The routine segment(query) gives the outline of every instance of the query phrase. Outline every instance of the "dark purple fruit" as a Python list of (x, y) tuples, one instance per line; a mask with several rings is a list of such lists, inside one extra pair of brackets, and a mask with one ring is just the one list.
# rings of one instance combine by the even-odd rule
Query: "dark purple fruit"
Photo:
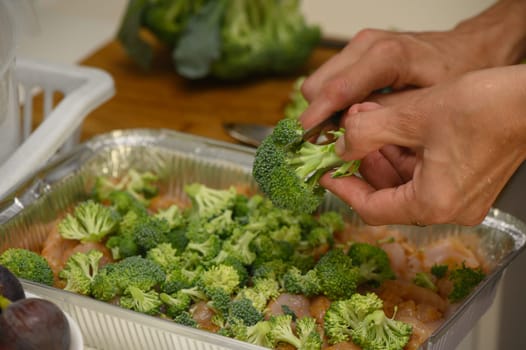
[(0, 264), (0, 295), (8, 299), (12, 302), (25, 298), (25, 294), (22, 286), (20, 282), (16, 276), (8, 269)]
[(32, 298), (26, 298), (12, 303), (6, 308), (5, 308), (0, 316), (0, 350), (69, 350), (71, 339), (69, 324), (65, 315), (60, 308), (53, 303), (44, 299)]

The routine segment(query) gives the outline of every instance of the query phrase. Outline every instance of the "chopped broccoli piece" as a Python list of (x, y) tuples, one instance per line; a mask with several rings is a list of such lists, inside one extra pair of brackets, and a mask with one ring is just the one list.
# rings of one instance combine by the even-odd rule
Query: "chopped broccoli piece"
[(178, 228), (184, 227), (186, 224), (186, 218), (182, 210), (178, 206), (174, 204), (165, 209), (161, 209), (153, 216), (159, 219), (164, 219), (168, 223), (168, 227), (172, 230)]
[(461, 266), (451, 270), (448, 277), (451, 282), (453, 282), (453, 289), (448, 297), (451, 302), (458, 302), (467, 297), (480, 282), (485, 278), (485, 274), (480, 267), (475, 269), (468, 267), (463, 262)]
[(391, 268), (390, 261), (387, 253), (382, 248), (366, 243), (357, 242), (352, 244), (349, 249), (347, 254), (351, 259), (353, 265), (359, 268), (361, 279), (361, 283), (369, 283), (375, 286), (379, 286), (384, 281), (388, 279), (394, 279), (395, 275)]
[(198, 323), (193, 318), (189, 311), (184, 311), (180, 313), (174, 318), (174, 322), (185, 326), (194, 328), (198, 328)]
[(317, 332), (316, 323), (316, 319), (312, 317), (302, 317), (296, 321), (296, 332), (299, 339), (300, 339), (301, 345), (299, 349), (304, 350), (320, 350), (322, 347), (323, 341), (320, 334)]
[(304, 317), (296, 321), (296, 330), (297, 336), (294, 332), (291, 325), (292, 323), (292, 317), (289, 315), (278, 315), (270, 318), (270, 331), (268, 332), (267, 339), (274, 348), (276, 346), (281, 342), (287, 343), (293, 345), (296, 349), (303, 350), (317, 350), (321, 349), (323, 343), (320, 335), (316, 330), (316, 323), (314, 318), (310, 317)]
[(193, 183), (184, 187), (184, 190), (192, 202), (192, 214), (202, 219), (210, 219), (220, 214), (226, 210), (231, 210), (235, 202), (237, 194), (235, 188), (232, 187), (228, 189), (215, 189), (199, 183)]
[(149, 250), (154, 248), (160, 244), (168, 242), (168, 234), (170, 230), (167, 221), (151, 216), (146, 216), (138, 219), (134, 226), (132, 228), (132, 232), (134, 240), (140, 252), (145, 253)]
[(162, 301), (165, 306), (165, 312), (169, 317), (174, 318), (183, 312), (188, 311), (192, 302), (191, 298), (188, 294), (181, 292), (177, 292), (173, 294), (161, 293), (159, 295), (160, 300)]
[(243, 288), (236, 294), (235, 299), (240, 299), (245, 298), (250, 300), (256, 309), (262, 312), (266, 309), (269, 300), (273, 299), (279, 296), (280, 292), (280, 288), (279, 283), (275, 279), (267, 278), (255, 278), (253, 281), (253, 286)]
[(216, 312), (216, 315), (223, 317), (228, 316), (232, 300), (231, 295), (228, 291), (223, 288), (215, 287), (217, 288), (207, 288), (206, 291), (209, 300), (207, 304)]
[(320, 259), (314, 267), (320, 281), (320, 285), (322, 293), (332, 300), (346, 299), (352, 296), (355, 292), (361, 278), (359, 269), (352, 264), (351, 258), (340, 249), (334, 249), (329, 251), (324, 255)]
[(268, 340), (268, 334), (271, 328), (270, 321), (262, 320), (251, 326), (247, 326), (240, 322), (235, 323), (232, 327), (233, 337), (239, 340), (247, 342), (253, 344), (269, 348), (273, 347)]
[(283, 277), (283, 285), (285, 290), (290, 293), (295, 294), (302, 294), (308, 297), (311, 296), (317, 295), (321, 292), (320, 280), (317, 274), (316, 270), (313, 269), (308, 271), (306, 274), (302, 274), (300, 270), (296, 267), (291, 267), (285, 274)]
[(93, 193), (95, 199), (101, 202), (110, 199), (110, 194), (116, 191), (126, 191), (133, 197), (144, 205), (149, 205), (149, 199), (157, 195), (158, 191), (156, 184), (158, 177), (151, 172), (140, 172), (134, 169), (130, 169), (120, 180), (113, 179), (103, 176), (96, 177)]
[(221, 249), (222, 240), (218, 236), (214, 235), (210, 235), (204, 242), (200, 242), (190, 241), (187, 245), (186, 249), (189, 250), (198, 252), (206, 262), (212, 259), (217, 256)]
[(440, 265), (436, 264), (431, 267), (431, 274), (438, 278), (442, 278), (446, 276), (449, 268), (447, 264)]
[(239, 276), (237, 270), (233, 267), (229, 265), (220, 264), (215, 266), (210, 267), (208, 270), (203, 272), (199, 280), (199, 284), (204, 290), (211, 289), (219, 288), (225, 290), (229, 295), (235, 292), (239, 286), (240, 281)]
[(433, 280), (431, 275), (425, 272), (417, 272), (413, 280), (413, 283), (421, 287), (426, 288), (435, 292), (436, 292), (438, 288), (437, 287)]
[(165, 280), (166, 276), (162, 268), (154, 262), (148, 259), (137, 256), (132, 256), (124, 259), (118, 262), (105, 265), (100, 269), (98, 274), (94, 277), (92, 285), (92, 295), (97, 299), (107, 301), (123, 294), (125, 290), (133, 285), (143, 291), (148, 291), (159, 285)]
[[(256, 152), (253, 167), (253, 175), (262, 192), (266, 194), (277, 207), (308, 213), (314, 212), (322, 202), (325, 191), (319, 183), (320, 176), (332, 169), (338, 168), (335, 173), (339, 176), (350, 175), (358, 169), (359, 161), (346, 162), (337, 156), (334, 149), (335, 140), (327, 144), (319, 145), (301, 139), (304, 131), (299, 121), (294, 119), (283, 119), (278, 122), (271, 135), (264, 139)], [(335, 139), (343, 135), (343, 130), (334, 133)]]
[(147, 209), (143, 203), (138, 200), (128, 192), (120, 190), (115, 190), (108, 195), (108, 199), (112, 206), (116, 211), (122, 215), (124, 215), (130, 211), (135, 212), (140, 215), (147, 215)]
[(53, 272), (48, 262), (45, 258), (33, 251), (22, 248), (9, 248), (0, 255), (0, 264), (12, 272), (16, 277), (25, 279), (50, 286), (52, 286), (54, 279)]
[(72, 214), (67, 214), (65, 218), (60, 221), (58, 225), (58, 230), (63, 238), (80, 240), (82, 242), (99, 242), (107, 235), (113, 232), (117, 229), (118, 220), (115, 212), (109, 207), (103, 205), (92, 200), (88, 200), (78, 204), (75, 208)]
[(161, 243), (153, 248), (147, 251), (146, 258), (151, 260), (163, 268), (166, 273), (177, 267), (180, 262), (181, 258), (178, 256), (177, 251), (170, 243)]
[(379, 309), (372, 312), (366, 316), (352, 332), (352, 338), (353, 342), (360, 346), (365, 350), (374, 350), (378, 349), (395, 350), (402, 350), (408, 342), (412, 333), (412, 325), (389, 318), (385, 314), (383, 310)]
[(233, 300), (230, 306), (228, 318), (232, 320), (240, 320), (244, 325), (248, 326), (252, 326), (259, 322), (259, 321), (263, 320), (263, 313), (258, 310), (252, 303), (252, 301), (248, 299), (242, 298), (243, 299)]
[(144, 291), (139, 288), (135, 286), (131, 285), (126, 289), (124, 293), (119, 300), (119, 306), (146, 314), (155, 315), (159, 313), (162, 302), (159, 297), (159, 293), (154, 290)]
[(256, 253), (252, 250), (251, 245), (252, 240), (256, 238), (258, 234), (250, 231), (237, 230), (232, 236), (223, 241), (222, 249), (213, 261), (220, 263), (224, 261), (229, 258), (234, 258), (238, 260), (247, 266), (252, 264), (256, 258)]
[(332, 233), (343, 231), (345, 227), (345, 222), (342, 214), (335, 211), (328, 211), (320, 214), (318, 218), (319, 223), (324, 227), (328, 228)]
[(99, 263), (103, 255), (101, 251), (93, 249), (86, 253), (80, 252), (76, 252), (68, 258), (64, 267), (59, 273), (59, 278), (67, 280), (64, 289), (70, 291), (85, 295), (91, 295), (91, 285), (95, 275), (97, 275), (99, 268)]

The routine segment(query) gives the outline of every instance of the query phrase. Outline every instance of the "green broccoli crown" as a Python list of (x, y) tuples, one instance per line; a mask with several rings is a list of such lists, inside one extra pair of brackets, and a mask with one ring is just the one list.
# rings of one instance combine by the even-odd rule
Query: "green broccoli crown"
[(99, 263), (104, 254), (98, 250), (92, 249), (86, 253), (80, 252), (75, 253), (69, 257), (63, 269), (59, 273), (59, 277), (66, 280), (66, 285), (63, 289), (85, 295), (91, 295), (91, 286), (95, 275), (97, 275), (99, 268)]
[(446, 276), (447, 273), (449, 268), (447, 264), (440, 265), (436, 264), (432, 266), (430, 271), (432, 275), (433, 275), (438, 278), (442, 278)]
[(189, 311), (184, 311), (180, 313), (174, 318), (174, 322), (175, 322), (181, 325), (193, 328), (198, 328), (198, 323), (193, 318)]
[(304, 350), (320, 350), (322, 346), (323, 342), (321, 335), (317, 332), (316, 320), (315, 318), (306, 316), (301, 318), (296, 321), (296, 332), (299, 339), (301, 343), (299, 349)]
[(131, 285), (126, 289), (124, 293), (119, 300), (119, 304), (121, 307), (129, 309), (143, 313), (151, 315), (155, 315), (159, 313), (162, 302), (159, 297), (159, 293), (154, 290), (144, 291), (137, 287)]
[(218, 236), (214, 235), (209, 235), (205, 241), (201, 242), (190, 241), (185, 248), (188, 250), (195, 251), (201, 254), (202, 258), (206, 261), (210, 260), (217, 256), (221, 249), (222, 245), (222, 240)]
[(270, 348), (272, 347), (268, 340), (268, 334), (271, 328), (270, 322), (266, 320), (262, 320), (251, 326), (247, 326), (240, 322), (238, 322), (231, 326), (233, 333), (233, 337), (239, 340), (247, 342), (253, 344), (265, 347)]
[(367, 293), (365, 296), (355, 292), (349, 299), (339, 300), (332, 302), (324, 317), (324, 329), (330, 344), (348, 341), (352, 336), (353, 330), (359, 327), (367, 315), (377, 310), (381, 310), (383, 306), (383, 302), (375, 293)]
[(237, 194), (235, 188), (232, 187), (228, 189), (215, 189), (199, 183), (193, 183), (184, 187), (185, 192), (192, 202), (192, 213), (202, 219), (210, 219), (220, 214), (224, 211), (233, 208)]
[(385, 314), (383, 310), (379, 309), (372, 312), (366, 316), (352, 332), (352, 341), (366, 350), (382, 349), (391, 350), (402, 350), (408, 342), (412, 333), (412, 325), (389, 318)]
[(267, 338), (274, 348), (278, 343), (283, 342), (293, 345), (295, 348), (300, 349), (301, 345), (301, 341), (294, 333), (291, 326), (292, 322), (292, 316), (287, 314), (279, 315), (270, 317), (270, 331), (267, 336)]
[(228, 318), (232, 320), (240, 320), (244, 325), (249, 326), (254, 325), (263, 319), (263, 313), (258, 310), (253, 304), (251, 300), (244, 298), (241, 299), (233, 300), (231, 304), (229, 309)]
[(351, 297), (355, 292), (361, 277), (360, 274), (359, 269), (352, 264), (351, 258), (340, 249), (331, 250), (321, 257), (314, 267), (320, 280), (320, 285), (322, 293), (326, 295), (329, 299), (334, 300), (345, 299)]
[(35, 252), (22, 248), (9, 248), (0, 255), (0, 264), (12, 272), (15, 276), (35, 282), (44, 284), (49, 286), (53, 286), (54, 277), (53, 272), (47, 260), (43, 257)]
[(230, 308), (232, 302), (231, 295), (228, 291), (223, 288), (215, 287), (217, 288), (207, 288), (206, 293), (209, 298), (208, 304), (214, 311), (215, 309), (216, 315), (223, 317), (228, 316)]
[(362, 283), (370, 283), (374, 286), (379, 286), (384, 281), (388, 279), (394, 279), (395, 275), (391, 268), (390, 261), (387, 253), (382, 248), (366, 243), (357, 242), (352, 244), (349, 249), (347, 254), (351, 259), (353, 265), (359, 268), (360, 276), (361, 274)]
[(151, 260), (163, 268), (164, 271), (168, 273), (168, 272), (177, 267), (181, 259), (176, 249), (169, 243), (161, 243), (153, 248), (147, 251), (146, 258)]
[(283, 277), (283, 286), (286, 291), (293, 294), (302, 294), (306, 296), (312, 296), (320, 294), (321, 289), (320, 282), (316, 270), (309, 270), (306, 274), (302, 274), (301, 270), (296, 267), (291, 267), (285, 274)]
[(453, 289), (448, 297), (451, 302), (458, 302), (467, 297), (480, 282), (485, 278), (485, 274), (481, 268), (471, 268), (466, 266), (464, 261), (461, 266), (450, 271), (448, 279), (453, 283)]
[(165, 306), (165, 311), (168, 317), (174, 318), (183, 312), (188, 311), (191, 305), (192, 301), (191, 297), (187, 294), (182, 292), (178, 292), (171, 294), (161, 292), (159, 295), (159, 298)]
[[(299, 121), (295, 119), (285, 118), (278, 122), (271, 135), (264, 139), (256, 151), (252, 173), (262, 192), (266, 194), (277, 207), (303, 212), (311, 213), (321, 204), (325, 191), (318, 182), (320, 177), (329, 170), (346, 165), (347, 173), (340, 170), (339, 176), (349, 175), (356, 170), (356, 162), (346, 162), (337, 156), (334, 149), (334, 142), (322, 145), (318, 145), (301, 139), (304, 131)], [(336, 139), (341, 135), (335, 135)]]
[(115, 263), (109, 264), (100, 269), (98, 274), (94, 278), (92, 286), (92, 295), (96, 298), (102, 300), (109, 300), (117, 296), (122, 295), (125, 290), (131, 286), (136, 287), (143, 291), (148, 291), (162, 283), (166, 279), (166, 274), (160, 266), (151, 260), (137, 256), (132, 256)]
[(225, 290), (229, 294), (233, 294), (237, 289), (239, 287), (240, 281), (239, 275), (236, 269), (230, 265), (220, 264), (211, 267), (207, 270), (202, 273), (199, 282), (201, 287), (205, 290), (210, 289), (214, 289), (219, 288)]
[(139, 249), (139, 251), (145, 253), (149, 250), (154, 248), (160, 244), (168, 241), (169, 225), (165, 220), (159, 219), (152, 216), (146, 216), (138, 219), (132, 229), (133, 234), (133, 238)]
[(412, 282), (418, 286), (429, 289), (436, 292), (438, 288), (437, 287), (433, 280), (431, 275), (425, 272), (417, 272), (414, 277)]
[(78, 204), (75, 208), (72, 214), (67, 214), (65, 218), (60, 221), (58, 225), (58, 230), (62, 237), (68, 239), (76, 239), (85, 242), (99, 242), (107, 235), (116, 230), (118, 223), (118, 219), (115, 211), (111, 208), (103, 205), (92, 200), (88, 200)]
[(166, 220), (170, 229), (171, 230), (176, 228), (185, 227), (187, 219), (180, 207), (174, 204), (165, 209), (161, 209), (153, 216), (157, 218)]

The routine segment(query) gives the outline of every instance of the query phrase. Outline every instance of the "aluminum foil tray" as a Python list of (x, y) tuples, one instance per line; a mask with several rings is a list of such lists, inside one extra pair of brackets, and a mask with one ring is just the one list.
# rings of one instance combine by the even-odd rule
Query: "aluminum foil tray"
[[(95, 178), (100, 175), (119, 176), (131, 168), (154, 171), (160, 176), (162, 189), (176, 196), (184, 196), (183, 185), (195, 181), (219, 188), (240, 184), (248, 185), (254, 192), (258, 189), (251, 176), (254, 149), (168, 130), (137, 130), (131, 129), (98, 136), (85, 143), (21, 181), (16, 189), (6, 195), (4, 201), (0, 203), (0, 252), (9, 247), (19, 247), (39, 249), (55, 219), (73, 203), (86, 198)], [(27, 291), (54, 301), (78, 322), (88, 347), (102, 350), (185, 349), (215, 350), (224, 349), (263, 349), (253, 345), (207, 332), (181, 326), (173, 322), (138, 313), (87, 297), (29, 282), (23, 282)], [(442, 225), (424, 227), (392, 226), (418, 245), (449, 236), (478, 235), (480, 244), (478, 253), (483, 254), (492, 271), (470, 296), (458, 307), (421, 347), (422, 350), (449, 350), (455, 348), (493, 302), (498, 284), (507, 266), (524, 250), (526, 239), (526, 224), (509, 215), (493, 208), (481, 225), (470, 227)], [(328, 195), (320, 210), (339, 210), (351, 222), (358, 226), (364, 225), (356, 214), (334, 196)]]

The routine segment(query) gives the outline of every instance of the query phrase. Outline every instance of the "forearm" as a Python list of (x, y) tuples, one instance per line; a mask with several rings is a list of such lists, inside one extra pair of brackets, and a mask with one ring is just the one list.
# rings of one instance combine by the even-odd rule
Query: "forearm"
[(487, 66), (491, 67), (514, 64), (519, 62), (526, 57), (526, 0), (499, 0), (492, 6), (475, 17), (466, 20), (458, 24), (452, 31), (458, 35), (465, 36), (466, 40), (466, 44), (473, 48), (482, 57), (487, 57)]

